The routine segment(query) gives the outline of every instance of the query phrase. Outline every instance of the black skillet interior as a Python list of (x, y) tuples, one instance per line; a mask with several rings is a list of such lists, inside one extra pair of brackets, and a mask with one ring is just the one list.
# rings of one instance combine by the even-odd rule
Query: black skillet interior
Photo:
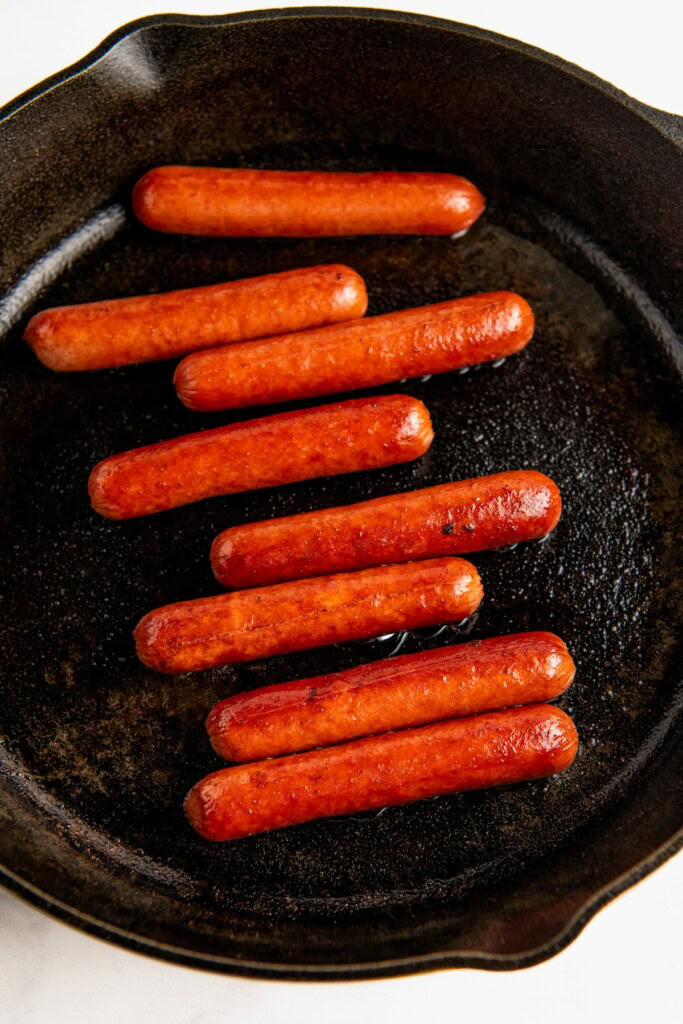
[[(308, 10), (211, 19), (154, 18), (121, 32), (54, 88), (11, 111), (0, 127), (5, 177), (0, 209), (3, 242), (2, 475), (1, 545), (5, 562), (0, 669), (0, 855), (7, 883), (63, 917), (108, 938), (175, 960), (226, 970), (323, 977), (393, 973), (446, 964), (521, 967), (560, 949), (603, 901), (672, 852), (680, 816), (680, 769), (671, 744), (680, 674), (680, 597), (678, 503), (680, 370), (674, 320), (681, 287), (681, 156), (674, 119), (647, 110), (581, 71), (520, 44), (451, 23), (381, 12)], [(157, 676), (136, 661), (130, 632), (141, 615), (159, 604), (217, 592), (207, 558), (212, 537), (227, 525), (518, 467), (532, 467), (552, 475), (564, 495), (564, 518), (547, 542), (474, 556), (486, 588), (478, 618), (435, 639), (411, 634), (403, 651), (526, 629), (551, 629), (565, 638), (578, 664), (577, 682), (559, 704), (573, 715), (582, 741), (575, 765), (555, 779), (316, 823), (219, 846), (199, 840), (183, 821), (181, 799), (194, 780), (219, 766), (202, 726), (214, 701), (239, 690), (363, 663), (390, 653), (394, 641), (340, 646), (180, 677)], [(526, 352), (502, 365), (385, 387), (424, 399), (433, 417), (437, 440), (416, 464), (220, 499), (120, 525), (99, 519), (89, 508), (85, 480), (95, 461), (120, 450), (259, 413), (197, 415), (179, 406), (167, 364), (59, 377), (41, 367), (19, 339), (28, 315), (45, 306), (202, 284), (328, 261), (347, 262), (366, 277), (372, 314), (497, 288), (518, 290), (537, 314), (537, 333)], [(251, 167), (450, 170), (471, 175), (490, 199), (486, 215), (466, 237), (232, 241), (160, 236), (138, 226), (128, 208), (129, 187), (149, 165), (178, 161)]]

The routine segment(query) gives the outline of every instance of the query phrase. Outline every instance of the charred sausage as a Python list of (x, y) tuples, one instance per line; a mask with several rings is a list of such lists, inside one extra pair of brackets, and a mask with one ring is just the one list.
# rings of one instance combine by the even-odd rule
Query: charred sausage
[(190, 354), (177, 366), (174, 381), (180, 399), (188, 408), (205, 411), (287, 401), (369, 387), (428, 374), (437, 374), (512, 355), (527, 345), (534, 331), (534, 315), (524, 298), (511, 292), (494, 292), (297, 333)]
[(543, 702), (554, 698), (566, 690), (574, 678), (575, 667), (564, 642), (549, 632), (533, 632), (486, 639), (388, 659), (337, 673), (261, 688), (233, 696), (216, 705), (205, 723), (213, 747), (219, 755), (231, 761), (250, 761), (331, 744), (361, 736), (517, 705)]
[(426, 451), (434, 437), (429, 414), (422, 402), (407, 396), (397, 395), (366, 399), (359, 399), (269, 416), (191, 434), (112, 456), (99, 463), (91, 472), (88, 486), (93, 508), (105, 517), (121, 520), (149, 514), (214, 496), (270, 487), (311, 478), (377, 468), (416, 459)]
[(347, 266), (331, 265), (306, 268), (230, 282), (163, 293), (46, 309), (33, 316), (25, 329), (24, 337), (40, 361), (54, 371), (91, 370), (182, 356), (199, 349), (310, 328), (365, 315), (367, 296), (363, 279)]
[(494, 548), (545, 536), (555, 528), (562, 510), (559, 489), (546, 475), (530, 470), (516, 470), (379, 498), (355, 504), (231, 527), (218, 535), (211, 548), (211, 562), (215, 576), (223, 585), (234, 588), (265, 585), (289, 579), (451, 554), (460, 554)]
[(563, 711), (548, 705), (530, 705), (381, 735), (304, 753), (222, 769), (205, 777), (190, 790), (184, 805), (189, 822), (203, 838), (218, 841), (234, 839), (319, 818), (401, 804), (436, 795), (507, 784), (553, 775), (566, 769), (575, 757), (579, 741), (572, 721)]
[(146, 227), (165, 232), (241, 237), (266, 236), (312, 237), (379, 234), (424, 234), (447, 235), (466, 230), (482, 213), (485, 199), (474, 185), (465, 179), (451, 174), (403, 172), (355, 173), (252, 170), (179, 166), (161, 166), (146, 172), (133, 189), (133, 210)]
[(134, 632), (138, 655), (145, 664), (163, 673), (181, 673), (383, 634), (387, 632), (462, 620), (474, 612), (482, 598), (483, 590), (476, 568), (464, 560), (451, 558), (375, 568), (358, 572), (303, 580), (173, 604), (152, 611), (142, 619)]

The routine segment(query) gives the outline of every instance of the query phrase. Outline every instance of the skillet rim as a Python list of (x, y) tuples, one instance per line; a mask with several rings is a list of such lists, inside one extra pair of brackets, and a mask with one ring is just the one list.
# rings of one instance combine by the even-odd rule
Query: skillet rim
[(224, 15), (159, 14), (146, 16), (126, 23), (108, 35), (83, 57), (26, 90), (0, 108), (0, 128), (25, 107), (69, 81), (81, 76), (102, 59), (121, 41), (146, 28), (168, 25), (183, 27), (208, 28), (247, 22), (307, 17), (328, 18), (364, 18), (370, 20), (400, 21), (427, 26), (495, 43), (499, 46), (552, 66), (596, 89), (640, 116), (683, 152), (683, 116), (648, 105), (591, 72), (574, 63), (540, 48), (490, 30), (449, 19), (382, 8), (346, 7), (311, 7), (270, 8)]
[(0, 863), (0, 884), (45, 914), (90, 935), (128, 950), (178, 965), (228, 974), (273, 980), (318, 981), (368, 980), (403, 976), (431, 971), (456, 968), (507, 971), (529, 968), (554, 957), (573, 942), (597, 913), (620, 895), (648, 876), (683, 848), (683, 827), (653, 853), (600, 889), (574, 914), (557, 934), (538, 946), (521, 954), (500, 954), (445, 951), (359, 964), (323, 965), (269, 963), (187, 951), (179, 947), (146, 938), (75, 909), (28, 883)]

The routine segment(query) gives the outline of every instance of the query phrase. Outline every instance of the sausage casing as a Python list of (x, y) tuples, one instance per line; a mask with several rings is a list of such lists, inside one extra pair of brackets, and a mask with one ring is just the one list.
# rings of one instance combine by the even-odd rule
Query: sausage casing
[(438, 556), (469, 553), (542, 537), (555, 528), (562, 510), (559, 489), (546, 475), (530, 470), (517, 470), (376, 498), (365, 502), (230, 527), (217, 536), (211, 548), (211, 561), (215, 577), (225, 586), (236, 588), (265, 585), (290, 579)]
[(147, 172), (135, 185), (132, 196), (134, 212), (147, 227), (166, 232), (239, 237), (267, 236), (310, 237), (379, 234), (427, 234), (446, 235), (466, 230), (482, 213), (485, 199), (472, 183), (453, 174), (409, 172), (355, 173), (253, 170), (179, 166), (159, 166)]
[(475, 567), (462, 559), (451, 558), (375, 568), (353, 573), (313, 578), (173, 604), (149, 612), (134, 631), (138, 655), (145, 664), (161, 672), (180, 673), (383, 634), (388, 632), (463, 620), (474, 612), (482, 600), (483, 588)]
[(340, 265), (327, 265), (300, 269), (202, 287), (47, 309), (33, 316), (25, 329), (24, 337), (40, 361), (53, 370), (62, 371), (91, 370), (182, 356), (196, 350), (314, 327), (363, 316), (367, 306), (367, 295), (363, 279), (350, 268)]
[(312, 478), (376, 468), (417, 459), (431, 444), (433, 433), (428, 411), (422, 402), (402, 394), (342, 402), (269, 416), (188, 435), (114, 455), (99, 463), (91, 472), (88, 486), (93, 508), (105, 517), (121, 520), (149, 514), (214, 496), (269, 487)]
[(331, 744), (366, 735), (522, 704), (539, 703), (558, 697), (572, 682), (576, 668), (563, 640), (548, 632), (532, 632), (486, 639), (388, 659), (341, 672), (253, 690), (230, 697), (215, 706), (205, 724), (215, 752), (231, 761), (250, 761)]
[(191, 409), (207, 411), (287, 401), (371, 387), (428, 374), (437, 374), (511, 355), (523, 348), (533, 336), (534, 315), (524, 298), (512, 292), (493, 292), (301, 332), (190, 354), (176, 368), (174, 383), (181, 401)]
[(549, 705), (529, 705), (357, 740), (331, 747), (219, 770), (199, 781), (185, 799), (185, 812), (192, 826), (205, 838), (220, 842), (316, 819), (405, 803), (436, 795), (507, 784), (551, 775), (568, 768), (575, 756), (579, 742), (572, 720), (562, 711)]

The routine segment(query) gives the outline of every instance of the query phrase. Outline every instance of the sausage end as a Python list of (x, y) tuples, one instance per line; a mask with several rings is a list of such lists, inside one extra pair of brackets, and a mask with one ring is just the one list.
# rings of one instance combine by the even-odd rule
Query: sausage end
[(511, 350), (511, 354), (521, 351), (529, 343), (533, 336), (535, 329), (535, 317), (532, 309), (529, 304), (522, 296), (515, 293), (511, 293), (511, 299), (514, 304), (517, 324), (513, 334), (513, 347)]
[(399, 437), (400, 441), (414, 453), (413, 457), (417, 458), (428, 450), (434, 439), (434, 432), (430, 414), (423, 402), (417, 399), (410, 399), (411, 407), (406, 416), (404, 427)]
[(485, 197), (475, 185), (467, 179), (462, 178), (459, 193), (465, 196), (467, 204), (467, 210), (461, 217), (461, 224), (457, 227), (457, 232), (466, 231), (478, 220), (485, 210), (486, 204)]
[(157, 609), (146, 614), (139, 622), (135, 628), (133, 634), (135, 643), (136, 653), (141, 662), (155, 671), (167, 674), (176, 674), (178, 670), (167, 660), (163, 656), (163, 645), (159, 643), (160, 633), (163, 627), (163, 620), (158, 613), (164, 609)]
[(217, 837), (213, 834), (209, 824), (209, 817), (202, 791), (202, 781), (193, 786), (186, 796), (183, 805), (185, 815), (190, 825), (202, 838), (213, 841), (217, 841)]
[(234, 547), (233, 542), (229, 535), (229, 531), (224, 531), (215, 538), (211, 546), (210, 557), (211, 568), (215, 578), (222, 586), (230, 587), (234, 585), (231, 578), (230, 568), (230, 564), (234, 551)]
[(534, 528), (524, 539), (540, 539), (554, 530), (558, 523), (562, 512), (562, 500), (560, 491), (556, 483), (548, 476), (535, 470), (525, 469), (509, 473), (512, 488), (518, 488), (520, 497), (528, 511), (529, 526)]
[(49, 309), (38, 312), (30, 319), (23, 333), (23, 337), (40, 362), (48, 368), (56, 372), (67, 371), (78, 368), (71, 365), (68, 355), (55, 337), (53, 310)]
[(250, 759), (242, 756), (238, 745), (231, 742), (230, 737), (230, 725), (233, 715), (230, 698), (217, 704), (211, 711), (206, 719), (205, 726), (211, 745), (216, 754), (228, 761), (237, 762)]
[(106, 518), (113, 520), (121, 520), (127, 517), (108, 496), (108, 485), (111, 478), (111, 459), (105, 459), (94, 467), (90, 474), (88, 481), (88, 491), (92, 507), (99, 514)]
[(459, 619), (469, 618), (479, 607), (483, 599), (484, 591), (482, 580), (475, 566), (467, 560), (458, 557), (446, 556), (445, 558), (433, 560), (432, 564), (445, 564), (450, 563), (448, 572), (452, 574), (451, 583), (451, 597)]
[(467, 613), (467, 617), (473, 614), (479, 607), (483, 601), (484, 593), (484, 587), (480, 576), (476, 569), (472, 566), (474, 576), (468, 594), (470, 605)]
[(136, 653), (139, 659), (147, 666), (153, 668), (157, 668), (156, 661), (153, 655), (149, 635), (150, 629), (153, 625), (153, 612), (144, 616), (139, 622), (135, 628), (133, 634), (135, 643)]
[(558, 523), (562, 512), (562, 500), (560, 491), (556, 483), (549, 477), (541, 473), (533, 473), (539, 488), (545, 491), (547, 498), (547, 510), (543, 521), (544, 535), (554, 530)]
[(164, 181), (167, 176), (167, 168), (159, 167), (147, 171), (135, 184), (132, 191), (132, 206), (134, 214), (143, 225), (154, 230), (169, 232), (172, 228), (167, 227), (163, 213), (159, 213), (159, 197), (163, 198), (163, 191)]
[(339, 286), (335, 299), (334, 317), (330, 322), (335, 322), (350, 319), (362, 318), (367, 311), (368, 301), (368, 294), (364, 279), (353, 269), (345, 265), (333, 265), (330, 269), (336, 272), (339, 280)]
[(543, 699), (552, 700), (564, 693), (574, 681), (576, 671), (576, 667), (572, 657), (564, 641), (555, 634), (548, 631), (538, 631), (526, 635), (537, 647), (537, 654), (535, 664), (535, 670), (544, 681), (546, 688), (546, 695)]
[(558, 647), (559, 664), (555, 664), (553, 678), (557, 696), (565, 692), (572, 684), (575, 678), (576, 672), (576, 666), (570, 653), (567, 648), (565, 642), (551, 634)]
[(575, 725), (567, 713), (558, 708), (547, 708), (549, 715), (549, 741), (548, 745), (552, 760), (552, 767), (548, 774), (554, 774), (566, 770), (573, 762), (578, 751), (579, 739)]
[(205, 387), (197, 386), (194, 370), (196, 361), (192, 354), (180, 361), (174, 373), (173, 384), (179, 399), (189, 409), (195, 411), (215, 411), (225, 407), (225, 402), (214, 403), (211, 398), (211, 392)]

